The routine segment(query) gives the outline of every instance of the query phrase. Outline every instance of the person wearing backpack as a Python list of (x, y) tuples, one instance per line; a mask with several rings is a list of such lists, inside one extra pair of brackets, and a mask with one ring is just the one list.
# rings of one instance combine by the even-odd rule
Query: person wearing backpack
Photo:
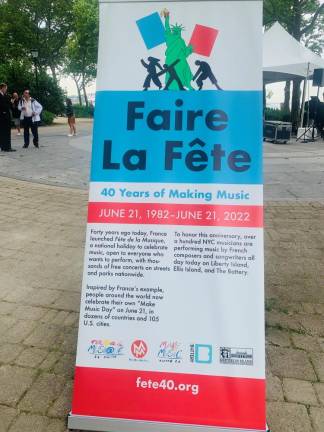
[(30, 139), (30, 129), (33, 136), (33, 143), (36, 148), (39, 148), (38, 125), (40, 121), (40, 115), (43, 108), (41, 104), (35, 99), (31, 97), (28, 88), (23, 92), (23, 96), (18, 104), (18, 108), (21, 113), (21, 119), (24, 129), (24, 144), (23, 148), (28, 148)]

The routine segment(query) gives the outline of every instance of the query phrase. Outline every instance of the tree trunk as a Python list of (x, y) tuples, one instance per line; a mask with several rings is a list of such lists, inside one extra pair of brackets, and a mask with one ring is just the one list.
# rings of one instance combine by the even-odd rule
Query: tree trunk
[(300, 95), (301, 97), (300, 86), (302, 81), (301, 77), (293, 80), (292, 106), (291, 115), (291, 116), (293, 128), (295, 130), (297, 130), (298, 126), (300, 109)]
[(79, 105), (82, 106), (82, 99), (81, 92), (80, 88), (79, 83), (76, 77), (73, 76), (73, 79), (75, 83), (77, 89), (79, 102)]
[[(293, 80), (292, 98), (291, 109), (291, 118), (293, 130), (297, 131), (299, 119), (300, 99), (300, 85), (303, 80), (298, 78)], [(302, 13), (301, 4), (299, 0), (293, 0), (293, 17), (292, 30), (291, 34), (299, 43), (301, 39), (301, 33)]]
[(50, 65), (50, 67), (52, 74), (53, 79), (56, 84), (57, 84), (58, 80), (57, 79), (56, 69), (54, 65)]
[(84, 105), (83, 104), (82, 101), (82, 97), (81, 92), (79, 86), (77, 86), (78, 95), (79, 101), (80, 106)]
[(85, 103), (85, 104), (88, 108), (89, 103), (88, 100), (88, 98), (85, 86), (84, 81), (82, 81), (82, 87)]
[(284, 96), (283, 111), (288, 112), (290, 111), (290, 92), (291, 82), (288, 80), (285, 85), (284, 92)]

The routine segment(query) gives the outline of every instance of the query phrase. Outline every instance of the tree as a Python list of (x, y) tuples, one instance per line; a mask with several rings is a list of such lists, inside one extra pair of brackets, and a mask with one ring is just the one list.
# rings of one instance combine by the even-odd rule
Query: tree
[[(319, 0), (264, 0), (264, 24), (267, 28), (277, 21), (298, 41), (304, 40), (312, 50), (316, 47), (317, 53), (324, 48), (320, 44), (320, 39), (323, 34), (324, 28), (324, 4), (320, 5)], [(292, 111), (292, 121), (295, 126), (298, 122), (300, 99), (300, 86), (302, 79), (297, 79), (293, 80)], [(285, 88), (285, 99), (284, 106), (289, 108), (290, 92), (290, 81), (287, 81)]]
[(314, 32), (315, 27), (320, 25), (323, 30), (324, 22), (324, 4), (320, 4), (319, 0), (264, 0), (264, 24), (267, 28), (273, 25), (277, 21), (296, 39), (300, 42), (303, 37), (311, 37)]
[(96, 75), (98, 41), (99, 27), (98, 0), (75, 0), (73, 7), (73, 17), (72, 32), (68, 39), (66, 47), (66, 60), (65, 73), (71, 75), (76, 85), (79, 97), (81, 103), (81, 89), (87, 106), (88, 106), (88, 100), (85, 86), (95, 79)]
[(38, 88), (36, 88), (35, 76), (32, 71), (32, 67), (30, 62), (27, 58), (23, 60), (13, 60), (0, 64), (0, 81), (8, 82), (8, 89), (11, 94), (15, 91), (21, 95), (25, 89), (30, 89), (32, 96), (36, 97), (47, 111), (49, 111), (55, 114), (61, 114), (64, 110), (64, 94), (62, 90), (53, 79), (43, 70), (39, 73)]
[(71, 3), (64, 0), (55, 0), (50, 1), (46, 0), (5, 0), (0, 6), (1, 25), (0, 34), (0, 39), (5, 41), (4, 45), (1, 44), (7, 58), (14, 59), (14, 58), (29, 57), (32, 49), (37, 49), (39, 54), (38, 61), (40, 68), (50, 68), (54, 81), (57, 81), (57, 69), (62, 64), (64, 57), (64, 48), (66, 41), (71, 29), (72, 16)]
[(310, 49), (317, 54), (320, 55), (323, 53), (324, 41), (324, 13), (323, 15), (319, 17), (316, 23), (312, 32), (312, 33), (305, 35), (302, 39), (306, 47)]

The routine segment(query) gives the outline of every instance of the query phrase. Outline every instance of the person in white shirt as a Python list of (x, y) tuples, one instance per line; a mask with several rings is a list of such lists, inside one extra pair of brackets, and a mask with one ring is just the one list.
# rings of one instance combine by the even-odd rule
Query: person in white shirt
[(33, 143), (36, 148), (40, 147), (39, 146), (38, 125), (40, 121), (40, 115), (43, 108), (41, 104), (35, 99), (31, 98), (29, 90), (26, 89), (23, 93), (23, 96), (18, 104), (18, 108), (21, 112), (21, 119), (24, 129), (24, 144), (23, 148), (28, 148), (29, 144), (30, 136), (30, 129), (33, 136)]

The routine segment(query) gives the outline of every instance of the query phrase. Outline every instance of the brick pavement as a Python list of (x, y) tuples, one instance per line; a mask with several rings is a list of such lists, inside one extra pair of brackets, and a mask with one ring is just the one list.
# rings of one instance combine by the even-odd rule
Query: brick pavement
[(44, 186), (1, 178), (0, 185), (0, 343), (0, 432), (10, 431), (29, 432), (47, 431), (56, 432), (65, 431), (66, 415), (69, 410), (76, 344), (85, 229), (87, 193), (82, 191)]
[[(55, 432), (66, 431), (66, 416), (70, 408), (75, 355), (86, 218), (87, 191), (56, 187), (0, 178), (0, 394), (0, 432)], [(268, 407), (268, 420), (273, 432), (324, 432), (324, 265), (324, 202), (268, 202), (266, 210), (266, 279)]]
[(268, 202), (266, 206), (265, 256), (266, 306), (267, 372), (268, 379), (267, 383), (268, 419), (272, 432), (305, 432), (309, 431), (324, 432), (324, 264), (324, 203), (316, 202), (301, 202), (297, 203), (285, 202)]

